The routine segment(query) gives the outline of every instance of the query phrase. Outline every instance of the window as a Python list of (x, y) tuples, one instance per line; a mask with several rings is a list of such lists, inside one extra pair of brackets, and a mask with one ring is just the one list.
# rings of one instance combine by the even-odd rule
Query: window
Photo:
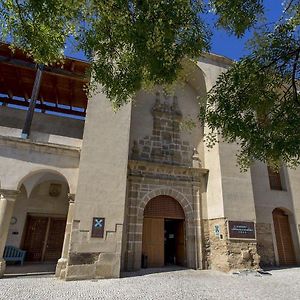
[(268, 171), (270, 187), (273, 190), (283, 190), (281, 178), (280, 171), (277, 171), (268, 166)]

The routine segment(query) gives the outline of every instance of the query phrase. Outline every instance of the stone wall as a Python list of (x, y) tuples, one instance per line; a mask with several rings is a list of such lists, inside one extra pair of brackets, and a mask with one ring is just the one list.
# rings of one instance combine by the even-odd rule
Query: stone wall
[(202, 225), (202, 235), (203, 253), (202, 261), (203, 263), (203, 268), (206, 269), (210, 269), (211, 267), (211, 247), (210, 236), (209, 223), (207, 219), (204, 219), (201, 221)]
[[(227, 220), (224, 218), (216, 218), (218, 219), (203, 220), (204, 237), (203, 241), (204, 245), (203, 247), (204, 251), (203, 255), (204, 261), (204, 265), (208, 268), (227, 272), (236, 269), (255, 269), (259, 267), (259, 256), (256, 250), (256, 241), (240, 240), (228, 239)], [(220, 235), (218, 236), (214, 233), (215, 225), (219, 225), (220, 229)]]
[(261, 266), (271, 266), (276, 264), (275, 259), (274, 245), (273, 244), (272, 229), (271, 224), (265, 223), (257, 223), (256, 225), (257, 241), (257, 251), (261, 258)]
[[(128, 270), (136, 270), (140, 268), (141, 262), (143, 223), (143, 210), (147, 203), (156, 196), (165, 195), (171, 196), (181, 204), (185, 212), (186, 222), (186, 266), (194, 268), (211, 268), (226, 271), (234, 269), (256, 268), (258, 264), (258, 256), (256, 252), (256, 242), (233, 240), (229, 240), (227, 236), (227, 220), (223, 218), (203, 220), (207, 213), (201, 200), (201, 195), (206, 189), (203, 184), (206, 180), (204, 176), (208, 171), (201, 168), (198, 152), (191, 147), (188, 142), (184, 141), (180, 129), (180, 123), (182, 119), (182, 114), (177, 102), (177, 98), (173, 97), (173, 102), (162, 102), (161, 95), (157, 92), (155, 102), (152, 108), (153, 126), (151, 135), (134, 139), (128, 166), (128, 183), (127, 188), (128, 192), (126, 205), (127, 209), (126, 228), (127, 233), (126, 250), (123, 254), (123, 267)], [(222, 231), (220, 239), (214, 233), (214, 225), (219, 225)], [(210, 201), (206, 204), (209, 208)], [(231, 148), (226, 150), (230, 152)], [(254, 214), (254, 206), (252, 202), (253, 209)]]
[(127, 233), (126, 250), (124, 254), (124, 269), (129, 270), (138, 270), (141, 266), (142, 242), (143, 220), (143, 212), (147, 203), (156, 196), (165, 195), (172, 197), (180, 203), (185, 213), (186, 262), (186, 266), (194, 268), (198, 265), (196, 253), (196, 243), (201, 240), (201, 236), (197, 234), (196, 225), (197, 227), (196, 217), (197, 213), (196, 202), (199, 200), (197, 191), (201, 191), (201, 181), (206, 170), (195, 168), (189, 168), (171, 165), (154, 163), (143, 161), (130, 161), (128, 169), (128, 187), (127, 210), (126, 227)]
[(131, 158), (135, 160), (142, 160), (177, 165), (191, 166), (193, 150), (188, 141), (182, 141), (180, 135), (180, 125), (183, 117), (178, 105), (178, 101), (176, 96), (173, 97), (173, 101), (172, 105), (167, 102), (161, 102), (161, 95), (157, 92), (154, 106), (152, 108), (153, 124), (152, 135), (146, 136), (134, 141), (132, 149)]
[[(208, 171), (200, 168), (200, 160), (197, 150), (190, 146), (189, 142), (182, 139), (182, 135), (180, 129), (180, 125), (183, 115), (179, 107), (177, 97), (171, 97), (157, 93), (154, 105), (152, 106), (151, 111), (153, 120), (152, 125), (152, 134), (145, 136), (138, 137), (134, 140), (130, 155), (130, 160), (128, 164), (128, 177), (126, 207), (126, 222), (125, 226), (127, 233), (126, 238), (123, 242), (124, 248), (122, 265), (125, 270), (138, 270), (141, 266), (143, 219), (143, 211), (148, 201), (157, 196), (166, 195), (172, 197), (180, 203), (185, 213), (186, 266), (195, 268), (198, 267), (202, 268), (201, 256), (202, 251), (200, 245), (201, 238), (200, 209), (201, 188), (203, 176)], [(165, 101), (162, 101), (163, 96)]]

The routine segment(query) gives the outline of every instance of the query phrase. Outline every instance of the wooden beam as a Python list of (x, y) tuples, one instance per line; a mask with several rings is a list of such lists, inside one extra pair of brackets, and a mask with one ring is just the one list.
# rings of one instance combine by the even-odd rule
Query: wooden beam
[(4, 73), (2, 69), (1, 64), (0, 65), (0, 81), (1, 85), (5, 87), (6, 91), (6, 94), (10, 95), (9, 96), (9, 97), (13, 96), (12, 93), (12, 91), (7, 86), (3, 76)]
[[(39, 104), (37, 103), (35, 107), (35, 108), (40, 109), (44, 111), (50, 111), (64, 114), (78, 116), (85, 117), (86, 114), (85, 111), (79, 111), (67, 109), (59, 107), (49, 106), (45, 104)], [(26, 101), (15, 100), (10, 98), (2, 97), (0, 97), (0, 102), (7, 104), (15, 105), (18, 106), (29, 107), (29, 103)]]
[(55, 102), (57, 108), (59, 103), (59, 98), (57, 86), (57, 78), (55, 77), (53, 77), (53, 81), (52, 79), (51, 84), (53, 88), (55, 96)]
[(37, 67), (35, 79), (33, 87), (30, 101), (29, 106), (26, 117), (24, 126), (22, 132), (22, 137), (27, 139), (28, 138), (29, 138), (31, 127), (32, 121), (37, 100), (41, 84), (41, 82), (43, 71), (43, 65), (38, 65)]
[[(17, 72), (19, 71), (15, 69), (14, 72), (15, 70), (14, 74), (15, 73), (16, 78), (18, 81), (18, 83), (20, 87), (24, 85), (23, 84), (22, 77), (20, 77), (20, 72)], [(24, 91), (23, 89), (24, 97), (26, 99), (26, 93)], [(28, 97), (27, 97), (28, 100), (30, 98)]]
[[(67, 78), (70, 79), (84, 82), (88, 82), (89, 78), (85, 77), (85, 75), (78, 73), (72, 72), (61, 68), (53, 67), (45, 67), (43, 72), (50, 75), (54, 75)], [(34, 71), (36, 65), (32, 62), (22, 60), (9, 57), (1, 56), (0, 54), (0, 63), (8, 65), (32, 70)]]
[(69, 89), (71, 92), (71, 93), (69, 100), (69, 104), (71, 110), (72, 108), (72, 102), (74, 99), (74, 90), (72, 86), (72, 82), (73, 81), (69, 80)]

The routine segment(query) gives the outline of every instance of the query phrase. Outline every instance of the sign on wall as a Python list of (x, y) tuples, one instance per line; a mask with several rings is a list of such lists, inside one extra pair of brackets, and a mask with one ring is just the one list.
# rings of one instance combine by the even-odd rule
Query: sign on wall
[(254, 222), (231, 221), (230, 221), (228, 221), (228, 230), (229, 238), (238, 239), (256, 239), (255, 231), (255, 227)]
[(216, 224), (215, 226), (214, 224), (214, 233), (216, 237), (220, 237), (221, 231), (220, 225)]
[(105, 220), (105, 218), (98, 217), (94, 217), (93, 220), (92, 224), (92, 228), (91, 237), (103, 238), (104, 234)]

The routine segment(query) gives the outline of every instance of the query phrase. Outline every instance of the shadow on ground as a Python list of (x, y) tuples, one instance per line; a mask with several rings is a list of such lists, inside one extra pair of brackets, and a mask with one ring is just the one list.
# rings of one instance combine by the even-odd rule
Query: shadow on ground
[(270, 271), (278, 270), (293, 269), (299, 268), (299, 265), (295, 265), (291, 266), (290, 265), (288, 266), (267, 266), (263, 267), (263, 270), (271, 272)]
[(141, 276), (158, 273), (172, 272), (177, 271), (187, 270), (188, 269), (183, 267), (177, 266), (164, 266), (166, 267), (158, 268), (144, 268), (137, 271), (127, 272), (122, 272), (121, 275), (122, 278), (129, 277), (134, 277)]
[(14, 277), (21, 276), (45, 275), (53, 275), (55, 272), (56, 264), (50, 263), (44, 263), (42, 264), (38, 263), (34, 264), (30, 263), (24, 263), (24, 265), (7, 265), (6, 270), (4, 276), (4, 278)]

